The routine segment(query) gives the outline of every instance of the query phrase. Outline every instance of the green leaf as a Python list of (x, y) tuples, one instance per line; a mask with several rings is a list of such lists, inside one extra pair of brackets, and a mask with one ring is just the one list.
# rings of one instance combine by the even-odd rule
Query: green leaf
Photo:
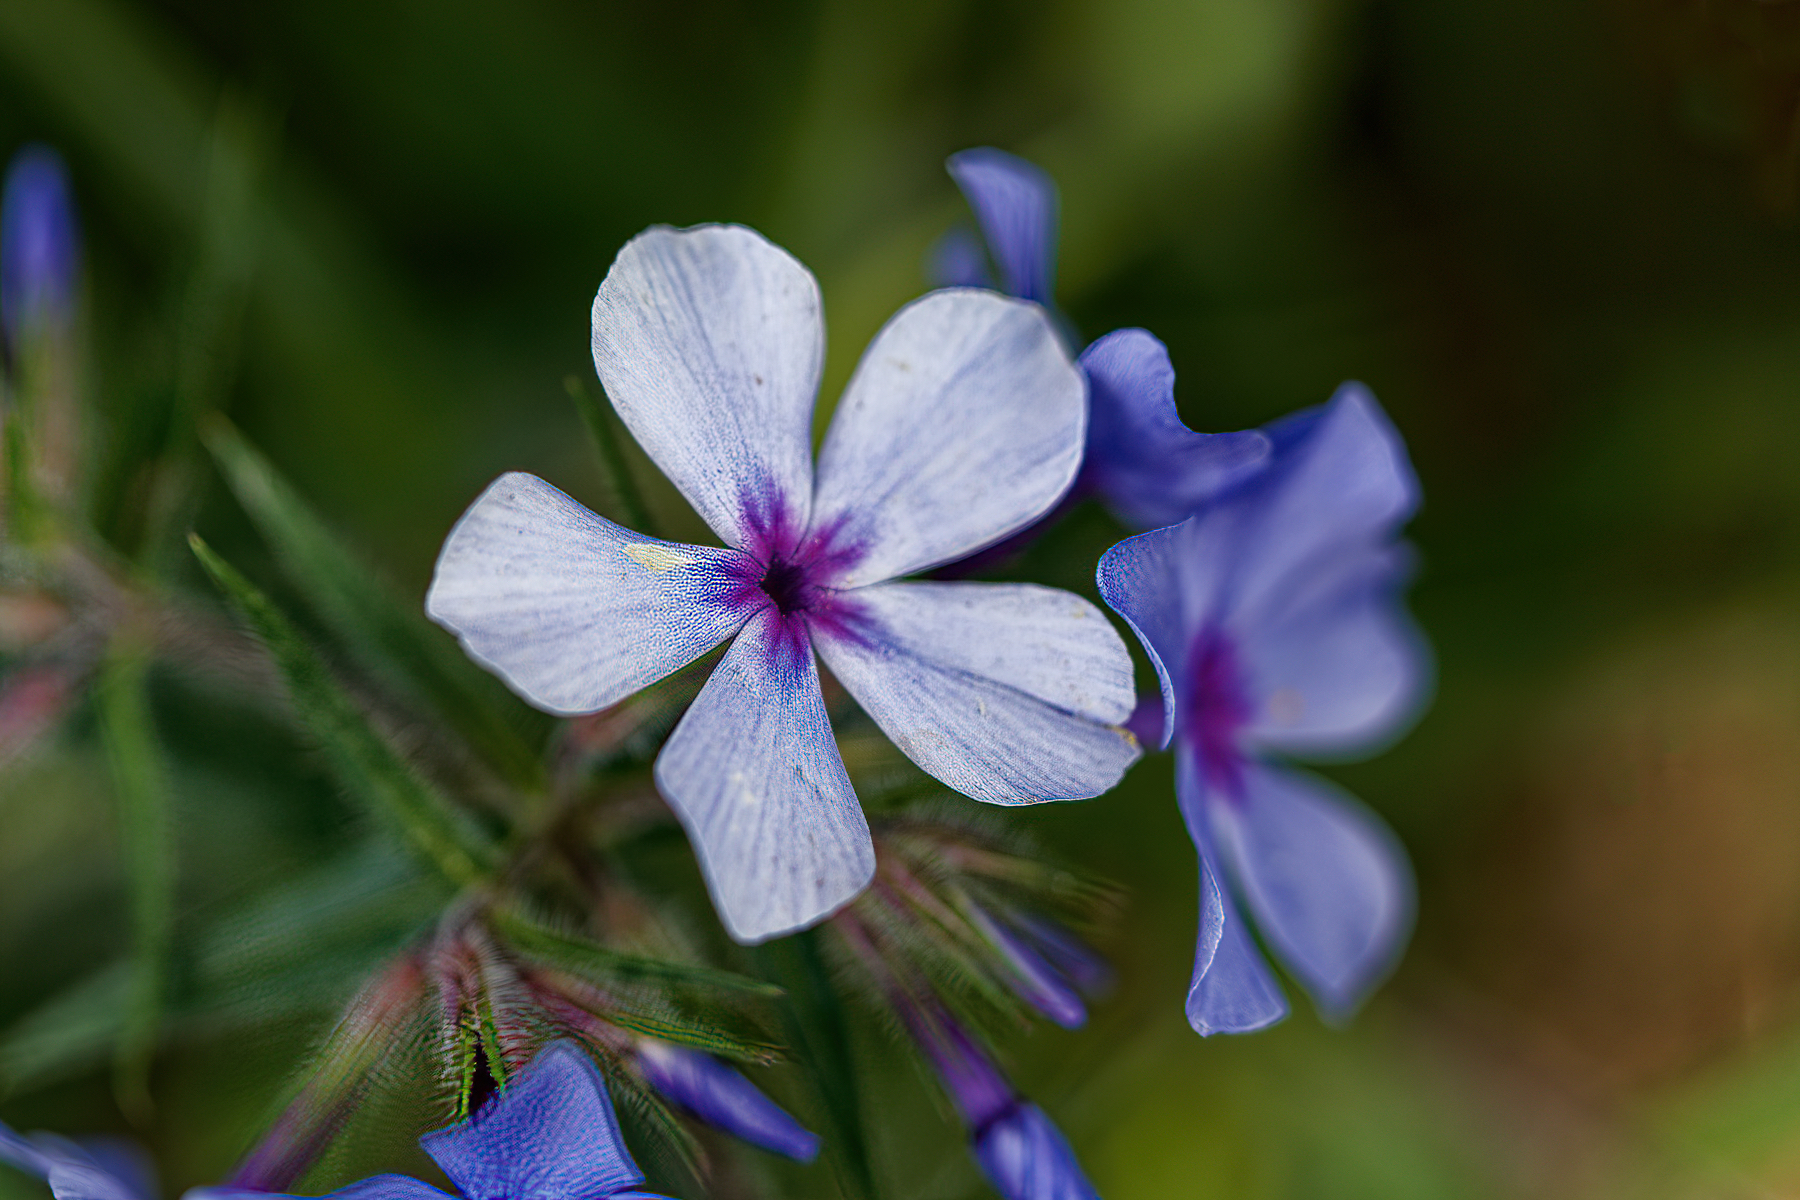
[(167, 768), (155, 733), (147, 691), (149, 645), (133, 643), (127, 634), (119, 639), (102, 665), (96, 693), (96, 712), (118, 800), (121, 836), (130, 896), (133, 939), (131, 982), (117, 1045), (115, 1091), (122, 1109), (142, 1125), (153, 1111), (148, 1074), (156, 1048), (168, 984), (177, 865)]
[(785, 987), (789, 1001), (783, 1008), (791, 1038), (802, 1058), (824, 1117), (823, 1144), (843, 1194), (850, 1200), (877, 1200), (879, 1194), (872, 1165), (846, 1011), (823, 960), (816, 930), (809, 930), (754, 947), (753, 952), (761, 966)]
[(222, 417), (207, 421), (203, 437), (228, 485), (277, 555), (287, 575), (331, 631), (367, 669), (411, 700), (437, 713), (507, 781), (532, 793), (543, 790), (546, 774), (530, 738), (541, 738), (548, 727), (544, 718), (521, 704), (496, 678), (470, 661), (448, 635), (430, 624), (419, 608), (402, 604), (350, 550), (343, 545), (271, 464)]
[(376, 731), (286, 617), (248, 580), (218, 556), (196, 535), (189, 535), (194, 553), (245, 621), (266, 644), (286, 682), (295, 709), (303, 724), (318, 738), (342, 784), (379, 818), (387, 822), (417, 854), (455, 884), (468, 885), (487, 879), (497, 860), (496, 849)]

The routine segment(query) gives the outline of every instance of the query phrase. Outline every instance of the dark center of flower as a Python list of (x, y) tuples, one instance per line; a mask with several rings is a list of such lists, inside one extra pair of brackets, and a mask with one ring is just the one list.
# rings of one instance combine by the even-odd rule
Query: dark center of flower
[(801, 565), (778, 558), (770, 564), (759, 586), (784, 616), (803, 611), (809, 606), (812, 591), (807, 570)]
[(1231, 799), (1241, 798), (1245, 762), (1237, 737), (1251, 715), (1234, 646), (1221, 631), (1208, 628), (1195, 639), (1189, 654), (1185, 732), (1190, 746), (1197, 755), (1207, 788)]

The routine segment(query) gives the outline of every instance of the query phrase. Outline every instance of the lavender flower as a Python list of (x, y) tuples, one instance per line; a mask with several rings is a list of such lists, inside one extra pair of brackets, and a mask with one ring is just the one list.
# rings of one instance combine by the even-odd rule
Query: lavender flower
[[(1090, 411), (1083, 465), (1070, 499), (1097, 494), (1124, 523), (1141, 530), (1178, 522), (1223, 488), (1265, 463), (1270, 445), (1262, 433), (1201, 434), (1186, 427), (1178, 416), (1174, 395), (1174, 372), (1163, 344), (1143, 329), (1121, 329), (1101, 337), (1080, 354), (1080, 363), (1089, 380)], [(976, 148), (950, 157), (946, 166), (975, 213), (1004, 291), (1053, 309), (1058, 206), (1055, 184), (1045, 172), (1027, 161), (992, 148)], [(959, 230), (940, 242), (931, 268), (941, 283), (983, 283), (989, 278), (978, 247)]]
[(474, 503), (445, 541), (426, 609), (532, 704), (565, 715), (605, 708), (729, 639), (731, 645), (657, 759), (656, 782), (688, 830), (727, 931), (749, 943), (810, 925), (861, 890), (875, 869), (870, 833), (829, 730), (814, 651), (902, 752), (948, 786), (1000, 805), (1095, 796), (1112, 786), (1140, 751), (1118, 724), (1131, 712), (1130, 663), (1123, 644), (1097, 608), (1066, 592), (1033, 586), (888, 581), (965, 555), (1036, 519), (1066, 491), (1079, 465), (1085, 416), (1082, 380), (1038, 307), (973, 289), (936, 292), (906, 307), (877, 335), (844, 394), (814, 470), (810, 415), (824, 353), (818, 286), (800, 263), (748, 228), (708, 226), (646, 231), (623, 249), (594, 300), (593, 347), (598, 374), (626, 425), (729, 548), (684, 545), (643, 537), (599, 518), (532, 475), (505, 474)]
[[(420, 1144), (468, 1200), (667, 1200), (636, 1189), (645, 1180), (625, 1147), (605, 1084), (591, 1060), (569, 1040), (548, 1044), (503, 1091), (464, 1122), (426, 1134)], [(367, 1178), (330, 1194), (336, 1200), (444, 1200), (446, 1193), (422, 1181), (395, 1173)], [(201, 1188), (189, 1192), (185, 1200), (252, 1200), (272, 1194), (231, 1188)]]
[(707, 1054), (647, 1037), (638, 1042), (637, 1063), (646, 1080), (663, 1096), (705, 1122), (744, 1141), (800, 1162), (812, 1162), (819, 1152), (820, 1138), (801, 1126), (738, 1071)]
[(41, 325), (64, 326), (71, 317), (78, 257), (76, 224), (66, 172), (60, 157), (44, 145), (29, 145), (17, 153), (9, 166), (0, 200), (0, 325), (8, 346), (16, 349), (23, 334)]
[(918, 1015), (910, 1021), (916, 1041), (929, 1058), (954, 1106), (969, 1130), (974, 1156), (996, 1191), (1007, 1200), (1098, 1200), (1096, 1192), (1085, 1176), (1065, 1138), (1041, 1108), (1020, 1096), (975, 1042), (948, 1014)]
[(1403, 850), (1377, 817), (1324, 781), (1272, 764), (1265, 756), (1337, 754), (1362, 750), (1395, 734), (1419, 708), (1429, 676), (1423, 641), (1397, 601), (1411, 558), (1394, 536), (1417, 505), (1418, 489), (1399, 438), (1365, 389), (1347, 384), (1327, 406), (1290, 417), (1269, 430), (1277, 450), (1271, 467), (1182, 523), (1122, 541), (1101, 558), (1100, 593), (1137, 631), (1158, 671), (1164, 699), (1164, 742), (1176, 741), (1178, 799), (1201, 860), (1200, 935), (1186, 1013), (1200, 1033), (1251, 1031), (1279, 1020), (1287, 1011), (1282, 993), (1248, 934), (1237, 904), (1245, 904), (1264, 941), (1332, 1017), (1352, 1011), (1394, 963), (1410, 925), (1414, 892)]
[(39, 1132), (24, 1138), (0, 1122), (0, 1164), (6, 1164), (47, 1182), (57, 1200), (154, 1200), (157, 1190), (154, 1173), (141, 1150), (132, 1143), (110, 1138), (98, 1138), (77, 1142), (57, 1135)]

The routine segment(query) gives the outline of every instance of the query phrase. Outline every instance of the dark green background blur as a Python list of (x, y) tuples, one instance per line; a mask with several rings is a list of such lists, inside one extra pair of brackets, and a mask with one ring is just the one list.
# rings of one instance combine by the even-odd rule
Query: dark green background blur
[[(827, 398), (886, 314), (919, 291), (927, 247), (964, 212), (941, 160), (987, 143), (1033, 157), (1063, 186), (1061, 300), (1086, 336), (1142, 324), (1170, 346), (1183, 414), (1198, 429), (1240, 428), (1325, 399), (1343, 378), (1370, 384), (1409, 441), (1426, 494), (1414, 606), (1440, 658), (1437, 703), (1410, 737), (1375, 761), (1330, 769), (1400, 830), (1422, 879), (1419, 931), (1399, 974), (1346, 1031), (1325, 1030), (1307, 1010), (1264, 1036), (1200, 1041), (1181, 1016), (1195, 921), (1194, 868), (1163, 757), (1146, 760), (1112, 796), (1018, 815), (1054, 847), (1131, 888), (1131, 905), (1109, 943), (1122, 983), (1085, 1032), (1042, 1031), (1013, 1048), (1018, 1078), (1058, 1118), (1107, 1198), (1800, 1196), (1800, 271), (1795, 176), (1800, 134), (1800, 4), (1730, 0), (983, 0), (725, 2), (0, 0), (0, 153), (36, 138), (67, 156), (87, 237), (89, 396), (104, 413), (167, 376), (197, 262), (224, 263), (248, 288), (241, 340), (216, 369), (230, 414), (402, 590), (418, 597), (444, 531), (481, 486), (501, 469), (526, 468), (595, 503), (599, 478), (561, 381), (590, 372), (587, 305), (619, 245), (652, 222), (744, 221), (793, 251), (820, 276), (831, 333)], [(0, 1022), (9, 1023), (120, 950), (126, 927), (106, 795), (80, 723), (0, 781)], [(290, 745), (172, 704), (163, 731), (205, 763), (177, 779), (188, 914), (297, 867), (336, 843), (343, 816), (321, 778), (285, 779)], [(330, 1011), (179, 1040), (158, 1062), (152, 1145), (173, 1188), (225, 1172)], [(871, 1064), (878, 1160), (897, 1197), (984, 1195), (960, 1145), (904, 1065)], [(0, 1097), (0, 1116), (23, 1127), (122, 1131), (101, 1064)], [(1088, 513), (1029, 568), (1080, 588), (1112, 531)], [(198, 524), (230, 554), (272, 578), (249, 527), (215, 483)], [(411, 1165), (398, 1116), (320, 1176)], [(241, 229), (207, 225), (246, 161), (254, 184)], [(0, 1197), (36, 1194), (9, 1176)]]

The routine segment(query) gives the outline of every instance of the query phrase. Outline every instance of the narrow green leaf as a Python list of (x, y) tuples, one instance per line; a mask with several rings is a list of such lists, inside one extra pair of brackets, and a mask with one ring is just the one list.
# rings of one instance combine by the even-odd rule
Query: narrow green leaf
[(521, 704), (497, 679), (471, 662), (445, 633), (431, 625), (420, 610), (404, 604), (348, 549), (256, 449), (222, 417), (207, 421), (203, 437), (228, 485), (277, 555), (287, 575), (335, 636), (341, 639), (362, 666), (413, 701), (425, 705), (445, 719), (507, 781), (528, 791), (541, 791), (546, 780), (542, 763), (530, 740), (545, 733), (547, 720)]
[(780, 997), (783, 989), (765, 981), (713, 968), (618, 951), (580, 937), (557, 931), (513, 909), (494, 909), (487, 920), (492, 929), (518, 951), (582, 978), (604, 983), (645, 984), (698, 994)]
[(168, 984), (177, 865), (168, 773), (154, 729), (147, 692), (150, 647), (122, 635), (101, 667), (96, 696), (96, 711), (118, 801), (121, 838), (130, 896), (133, 938), (132, 977), (116, 1051), (114, 1089), (122, 1110), (142, 1125), (153, 1113), (148, 1074), (157, 1043)]
[(386, 820), (422, 858), (458, 886), (475, 883), (489, 876), (498, 858), (494, 847), (376, 732), (287, 618), (249, 581), (212, 551), (197, 535), (189, 535), (193, 551), (241, 616), (266, 644), (286, 682), (298, 717), (322, 744), (341, 782), (380, 818)]
[(132, 993), (134, 974), (130, 959), (123, 959), (101, 968), (16, 1021), (0, 1040), (0, 1094), (7, 1094), (105, 1064), (108, 1053), (116, 1046)]
[(647, 536), (656, 536), (655, 523), (631, 472), (618, 429), (602, 403), (586, 386), (578, 376), (570, 375), (564, 379), (565, 389), (575, 404), (595, 446), (602, 473), (621, 522), (628, 527)]
[(789, 1001), (783, 1008), (791, 1038), (806, 1067), (824, 1118), (823, 1144), (842, 1191), (849, 1200), (877, 1200), (879, 1194), (873, 1170), (852, 1049), (847, 1014), (823, 960), (816, 930), (809, 930), (760, 945), (752, 950), (762, 967), (785, 987)]

